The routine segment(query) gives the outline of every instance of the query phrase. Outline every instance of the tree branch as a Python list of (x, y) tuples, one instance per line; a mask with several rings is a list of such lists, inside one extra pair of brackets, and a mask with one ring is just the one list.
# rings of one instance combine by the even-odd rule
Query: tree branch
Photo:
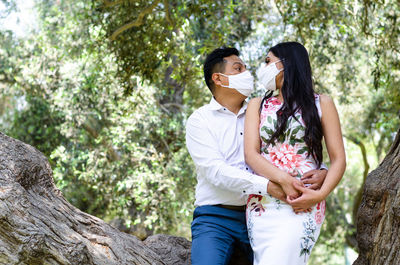
[(174, 26), (174, 22), (172, 21), (169, 9), (169, 5), (168, 0), (164, 0), (163, 2), (165, 9), (166, 15), (166, 19), (169, 24), (173, 26)]
[(119, 28), (112, 34), (110, 38), (112, 41), (116, 39), (121, 33), (133, 27), (137, 27), (141, 25), (142, 25), (144, 17), (148, 14), (152, 12), (154, 8), (158, 5), (161, 0), (155, 0), (152, 4), (143, 10), (139, 15), (136, 20), (129, 23)]
[(358, 146), (359, 146), (362, 155), (364, 167), (363, 178), (362, 184), (358, 190), (356, 195), (355, 196), (353, 204), (353, 212), (352, 214), (353, 218), (353, 222), (356, 223), (357, 213), (359, 207), (362, 199), (362, 194), (364, 187), (366, 178), (369, 172), (369, 168), (370, 168), (367, 158), (367, 154), (365, 146), (360, 140), (353, 136), (344, 136), (348, 139)]
[[(68, 203), (54, 183), (51, 167), (46, 157), (33, 147), (0, 133), (0, 229), (0, 264), (53, 264), (118, 265), (122, 264), (145, 265), (188, 264), (190, 260), (190, 242), (183, 238), (165, 235), (154, 235), (141, 242), (137, 237), (120, 231), (98, 218), (83, 212)], [(233, 264), (247, 264), (237, 262)]]
[(120, 4), (124, 2), (124, 0), (111, 1), (107, 0), (103, 0), (104, 6), (107, 7), (112, 7)]
[[(95, 139), (99, 137), (99, 131), (101, 130), (101, 126), (98, 121), (94, 118), (88, 115), (86, 121), (82, 123), (82, 127)], [(112, 144), (108, 142), (105, 138), (103, 138), (101, 143), (106, 147), (111, 161), (116, 161), (120, 160), (120, 156), (119, 154)]]

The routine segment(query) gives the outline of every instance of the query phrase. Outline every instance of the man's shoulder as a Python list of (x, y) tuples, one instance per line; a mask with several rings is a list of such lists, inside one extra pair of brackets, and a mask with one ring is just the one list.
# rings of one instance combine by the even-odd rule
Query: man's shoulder
[(197, 109), (189, 116), (188, 121), (188, 122), (192, 120), (206, 119), (207, 115), (210, 111), (209, 106), (211, 104), (207, 104)]

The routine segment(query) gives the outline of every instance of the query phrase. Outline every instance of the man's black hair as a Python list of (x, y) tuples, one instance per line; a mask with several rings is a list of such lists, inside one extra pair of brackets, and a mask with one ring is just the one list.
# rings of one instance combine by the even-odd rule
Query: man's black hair
[(213, 93), (214, 86), (214, 82), (212, 80), (212, 74), (218, 72), (224, 72), (225, 70), (225, 63), (224, 58), (233, 55), (239, 56), (239, 52), (236, 48), (228, 47), (221, 47), (223, 48), (218, 48), (211, 52), (207, 57), (204, 64), (204, 70), (203, 68), (205, 81), (209, 89), (210, 89), (211, 93)]

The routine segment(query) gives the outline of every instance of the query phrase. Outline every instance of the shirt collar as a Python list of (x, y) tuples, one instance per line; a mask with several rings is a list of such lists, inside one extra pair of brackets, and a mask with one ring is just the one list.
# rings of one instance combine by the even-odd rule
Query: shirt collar
[[(225, 108), (225, 107), (221, 105), (218, 101), (217, 102), (213, 96), (209, 104), (209, 108), (212, 110), (220, 110)], [(248, 102), (247, 98), (243, 103), (243, 105), (239, 111), (237, 115), (238, 116), (245, 112), (247, 108)]]
[(213, 110), (219, 110), (224, 108), (220, 103), (216, 101), (214, 97), (212, 97), (210, 102), (209, 105), (210, 109)]

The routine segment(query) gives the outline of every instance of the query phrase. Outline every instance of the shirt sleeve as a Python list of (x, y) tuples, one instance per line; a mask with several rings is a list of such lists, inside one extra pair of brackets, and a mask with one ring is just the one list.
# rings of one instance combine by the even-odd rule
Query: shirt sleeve
[(204, 178), (210, 183), (220, 188), (234, 192), (239, 192), (244, 195), (253, 194), (267, 195), (267, 191), (268, 179), (257, 175), (252, 174), (244, 170), (228, 165), (218, 147), (218, 139), (215, 139), (208, 127), (206, 121), (196, 112), (191, 115), (186, 124), (186, 144), (189, 152), (196, 166), (198, 178)]

